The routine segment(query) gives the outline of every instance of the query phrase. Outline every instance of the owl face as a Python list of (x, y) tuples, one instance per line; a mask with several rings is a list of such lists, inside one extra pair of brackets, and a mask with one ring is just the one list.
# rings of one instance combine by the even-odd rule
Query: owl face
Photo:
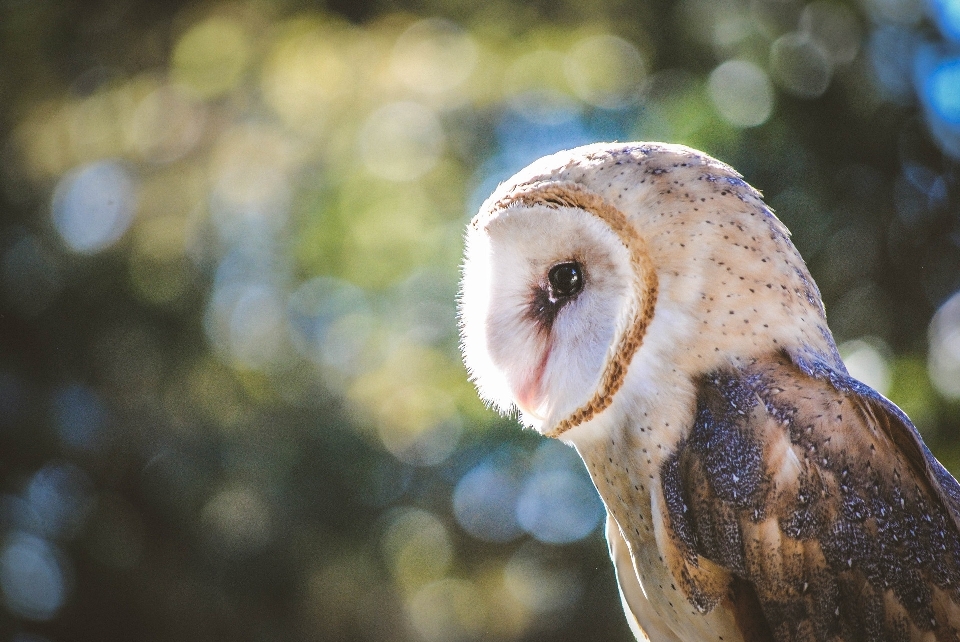
[(525, 423), (536, 428), (552, 424), (586, 402), (597, 386), (625, 309), (629, 307), (633, 274), (629, 252), (612, 229), (592, 213), (576, 207), (514, 204), (469, 227), (461, 304), (461, 314), (466, 363), (484, 399), (505, 411), (517, 406)]

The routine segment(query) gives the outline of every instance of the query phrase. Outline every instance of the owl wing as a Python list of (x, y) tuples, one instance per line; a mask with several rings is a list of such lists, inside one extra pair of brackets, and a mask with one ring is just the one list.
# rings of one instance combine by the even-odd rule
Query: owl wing
[[(794, 362), (785, 353), (740, 369), (725, 370), (703, 377), (699, 384), (695, 424), (689, 436), (662, 466), (662, 485), (672, 540), (686, 570), (678, 574), (695, 585), (704, 568), (719, 568), (728, 575), (726, 595), (715, 597), (731, 610), (745, 639), (805, 640), (958, 640), (960, 617), (960, 487), (923, 444), (914, 426), (897, 407), (869, 388), (830, 367)], [(690, 585), (688, 594), (697, 594), (698, 586)]]

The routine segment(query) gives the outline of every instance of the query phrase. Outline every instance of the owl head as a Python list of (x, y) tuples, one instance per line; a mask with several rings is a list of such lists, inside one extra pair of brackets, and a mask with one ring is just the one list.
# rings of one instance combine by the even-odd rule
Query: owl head
[(730, 167), (688, 147), (662, 144), (631, 143), (590, 145), (540, 159), (501, 185), (485, 202), (467, 228), (459, 308), (462, 349), (466, 365), (483, 399), (505, 413), (516, 409), (524, 424), (555, 436), (609, 414), (610, 407), (627, 404), (638, 394), (655, 395), (662, 383), (680, 370), (686, 379), (722, 364), (781, 349), (800, 350), (839, 363), (825, 320), (818, 290), (784, 228), (754, 190)]

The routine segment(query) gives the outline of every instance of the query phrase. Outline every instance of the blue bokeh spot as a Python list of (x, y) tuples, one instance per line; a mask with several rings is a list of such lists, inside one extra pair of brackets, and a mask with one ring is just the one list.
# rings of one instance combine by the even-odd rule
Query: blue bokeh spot
[(932, 0), (931, 4), (934, 17), (945, 37), (956, 41), (960, 41), (960, 0)]
[(925, 99), (935, 114), (947, 124), (960, 127), (960, 57), (943, 62), (931, 71), (924, 84)]
[(95, 450), (100, 444), (102, 430), (107, 419), (107, 411), (96, 394), (87, 387), (77, 384), (70, 384), (57, 391), (53, 399), (53, 412), (54, 424), (62, 441), (71, 447), (83, 450)]

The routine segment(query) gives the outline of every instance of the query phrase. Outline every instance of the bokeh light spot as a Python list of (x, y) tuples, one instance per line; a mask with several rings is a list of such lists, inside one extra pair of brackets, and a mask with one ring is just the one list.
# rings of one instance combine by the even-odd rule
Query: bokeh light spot
[(579, 599), (582, 593), (582, 583), (576, 572), (557, 561), (547, 559), (541, 546), (525, 545), (517, 550), (511, 557), (504, 570), (506, 588), (511, 595), (532, 611), (546, 613), (570, 607)]
[(456, 485), (453, 495), (453, 503), (454, 513), (459, 524), (469, 533), (478, 539), (495, 542), (506, 542), (514, 539), (522, 533), (516, 518), (516, 504), (519, 493), (518, 480), (506, 470), (499, 468), (491, 461), (486, 461), (479, 464), (464, 475)]
[(953, 126), (960, 127), (960, 57), (942, 63), (931, 72), (924, 84), (924, 89), (929, 104), (937, 116)]
[(952, 399), (960, 399), (960, 292), (957, 292), (941, 305), (930, 322), (928, 334), (929, 342), (928, 365), (930, 377), (937, 390), (946, 397)]
[(433, 168), (440, 156), (444, 146), (444, 133), (439, 121), (433, 112), (421, 104), (408, 101), (389, 104), (373, 112), (365, 121), (359, 135), (359, 151), (365, 166), (372, 174), (393, 181), (408, 181), (418, 178)]
[(115, 155), (126, 152), (128, 148), (124, 129), (131, 119), (136, 104), (137, 90), (129, 84), (115, 89), (105, 89), (97, 91), (81, 100), (65, 105), (66, 117), (65, 123), (70, 142), (70, 149), (74, 162), (92, 160)]
[(130, 173), (117, 161), (106, 160), (89, 164), (66, 174), (59, 181), (54, 192), (52, 208), (52, 217), (55, 228), (68, 247), (77, 253), (96, 253), (114, 244), (124, 233), (132, 221), (136, 205), (136, 184)]
[(215, 494), (204, 506), (201, 513), (201, 521), (214, 547), (233, 555), (242, 555), (255, 552), (267, 545), (273, 535), (272, 514), (269, 506), (255, 489), (246, 485), (236, 485), (224, 489)]
[(412, 597), (408, 604), (408, 614), (415, 630), (425, 642), (457, 642), (465, 640), (480, 639), (487, 616), (483, 594), (469, 581), (451, 578), (445, 578), (425, 586)]
[(281, 25), (280, 34), (264, 64), (261, 79), (261, 88), (267, 103), (275, 111), (285, 124), (298, 132), (316, 136), (322, 135), (339, 109), (359, 86), (355, 74), (359, 70), (351, 66), (351, 55), (363, 41), (363, 32), (359, 30), (348, 30), (336, 20), (297, 17)]
[(447, 529), (435, 515), (425, 510), (409, 508), (400, 508), (393, 511), (388, 517), (386, 526), (381, 541), (381, 549), (395, 579), (400, 587), (410, 590), (414, 590), (430, 582), (443, 578), (449, 569), (453, 559), (453, 549)]
[(854, 60), (859, 50), (862, 34), (856, 15), (845, 5), (824, 0), (816, 0), (804, 6), (800, 19), (800, 31), (822, 47), (834, 65), (848, 64)]
[(359, 415), (374, 420), (377, 435), (386, 450), (405, 463), (423, 466), (434, 466), (446, 460), (455, 450), (463, 430), (463, 422), (458, 412), (450, 387), (454, 370), (444, 356), (435, 350), (413, 344), (401, 342), (389, 354), (380, 366), (364, 373), (353, 382), (346, 393)]
[(67, 571), (63, 565), (65, 561), (55, 546), (41, 538), (23, 533), (14, 533), (6, 542), (0, 555), (0, 588), (7, 608), (16, 615), (29, 620), (44, 621), (52, 619), (65, 603), (69, 591)]
[(560, 469), (538, 470), (532, 473), (525, 482), (517, 504), (517, 518), (522, 528), (540, 541), (556, 544), (573, 542), (582, 539), (595, 530), (605, 512), (593, 486), (583, 473), (579, 474), (570, 469)]
[(517, 519), (522, 528), (540, 541), (553, 544), (568, 543), (582, 539), (595, 530), (605, 513), (603, 505), (582, 463), (574, 450), (555, 440), (550, 440), (540, 445), (530, 459), (530, 473), (524, 481), (517, 504)]
[(140, 222), (134, 229), (130, 268), (131, 280), (138, 294), (143, 300), (156, 304), (164, 304), (174, 302), (190, 289), (195, 272), (187, 259), (189, 228), (186, 218), (174, 215), (160, 215)]
[(710, 2), (702, 4), (709, 5), (714, 13), (710, 20), (704, 27), (712, 30), (712, 42), (720, 50), (734, 47), (750, 36), (756, 28), (749, 16), (734, 3), (717, 3)]
[(404, 279), (419, 265), (442, 249), (443, 228), (435, 222), (436, 208), (424, 189), (416, 184), (406, 184), (383, 194), (369, 195), (355, 205), (356, 209), (350, 212), (352, 223), (349, 233), (342, 239), (344, 254), (338, 272), (356, 285), (381, 289)]
[(823, 48), (806, 34), (794, 32), (783, 35), (771, 45), (770, 62), (775, 79), (790, 93), (798, 97), (810, 99), (821, 96), (829, 86), (832, 74), (832, 65)]
[[(254, 252), (267, 249), (256, 245), (270, 238), (285, 226), (290, 205), (292, 191), (286, 170), (294, 161), (294, 143), (273, 128), (264, 126), (251, 125), (237, 128), (219, 139), (213, 158), (211, 177), (213, 185), (210, 196), (211, 218), (221, 238), (232, 244), (244, 243)], [(249, 242), (253, 238), (259, 239), (257, 244)]]
[(283, 345), (282, 340), (285, 335), (286, 321), (284, 314), (284, 308), (277, 293), (270, 287), (259, 284), (253, 284), (241, 291), (235, 301), (229, 319), (230, 353), (237, 364), (254, 369), (264, 369), (278, 362)]
[(45, 536), (61, 539), (68, 539), (76, 536), (85, 522), (94, 503), (93, 486), (87, 474), (74, 464), (66, 462), (48, 464), (35, 473), (27, 485), (24, 495), (37, 520), (39, 526)]
[(474, 70), (478, 59), (478, 48), (471, 36), (450, 20), (432, 18), (414, 23), (398, 37), (391, 56), (391, 67), (394, 74), (410, 89), (419, 93), (431, 95), (450, 91), (463, 84)]
[[(503, 79), (504, 93), (510, 106), (527, 120), (540, 125), (558, 125), (572, 120), (579, 112), (577, 101), (570, 96), (570, 87), (565, 73), (566, 57), (558, 51), (550, 49), (540, 49), (518, 57), (506, 70)], [(532, 157), (525, 160), (531, 162)]]
[(250, 52), (249, 37), (242, 26), (235, 21), (225, 17), (212, 17), (190, 27), (174, 46), (172, 77), (202, 99), (214, 98), (230, 90), (240, 81), (248, 63)]
[(847, 341), (841, 344), (838, 349), (851, 376), (884, 395), (888, 393), (891, 381), (891, 374), (888, 359), (884, 354), (889, 351), (877, 338), (859, 339)]
[(933, 11), (936, 22), (945, 36), (955, 41), (960, 41), (960, 1), (956, 0), (931, 0), (930, 5)]
[(90, 388), (77, 384), (69, 384), (55, 391), (52, 400), (52, 410), (54, 425), (60, 437), (68, 446), (82, 450), (92, 450), (100, 445), (102, 433), (108, 417), (107, 409), (99, 398)]
[(585, 37), (573, 45), (565, 58), (564, 72), (575, 94), (587, 103), (601, 107), (613, 109), (625, 107), (638, 99), (641, 85), (647, 73), (645, 60), (635, 46), (622, 38), (607, 34)]
[(772, 113), (774, 102), (774, 92), (767, 74), (760, 68), (751, 62), (739, 60), (732, 60), (723, 63), (713, 70), (709, 76), (708, 85), (709, 94), (720, 115), (733, 126), (744, 128), (760, 125), (767, 121)]
[(320, 365), (327, 366), (339, 375), (357, 374), (364, 365), (363, 353), (374, 324), (367, 296), (363, 290), (343, 281), (328, 277), (316, 277), (298, 286), (288, 298), (288, 314), (292, 340), (296, 349), (306, 358)]
[(875, 80), (886, 99), (906, 104), (912, 99), (913, 89), (913, 63), (919, 40), (917, 34), (910, 30), (895, 25), (883, 24), (873, 30), (870, 35), (868, 43), (868, 51)]
[[(431, 466), (440, 464), (452, 454), (459, 443), (463, 430), (462, 420), (456, 415), (452, 403), (443, 403), (436, 395), (441, 391), (424, 387), (394, 394), (380, 410), (393, 409), (404, 415), (399, 422), (381, 421), (378, 426), (378, 434), (385, 448), (400, 460), (414, 465)], [(436, 421), (431, 421), (430, 416), (438, 413), (432, 407), (434, 403), (439, 404), (439, 412), (447, 416)]]
[(128, 136), (133, 146), (145, 160), (157, 163), (167, 163), (181, 158), (193, 149), (199, 139), (206, 121), (206, 112), (200, 104), (196, 103), (184, 94), (178, 86), (160, 86), (142, 98), (132, 116), (128, 131)]
[(226, 359), (239, 368), (255, 370), (268, 370), (279, 363), (286, 352), (287, 327), (286, 310), (282, 296), (271, 284), (254, 281), (250, 282), (226, 278), (223, 284), (216, 288), (206, 310), (205, 325), (208, 337)]
[(938, 403), (936, 399), (937, 391), (933, 384), (928, 366), (923, 359), (911, 356), (902, 356), (893, 360), (889, 398), (904, 411), (925, 438), (929, 438), (932, 432), (937, 430)]

